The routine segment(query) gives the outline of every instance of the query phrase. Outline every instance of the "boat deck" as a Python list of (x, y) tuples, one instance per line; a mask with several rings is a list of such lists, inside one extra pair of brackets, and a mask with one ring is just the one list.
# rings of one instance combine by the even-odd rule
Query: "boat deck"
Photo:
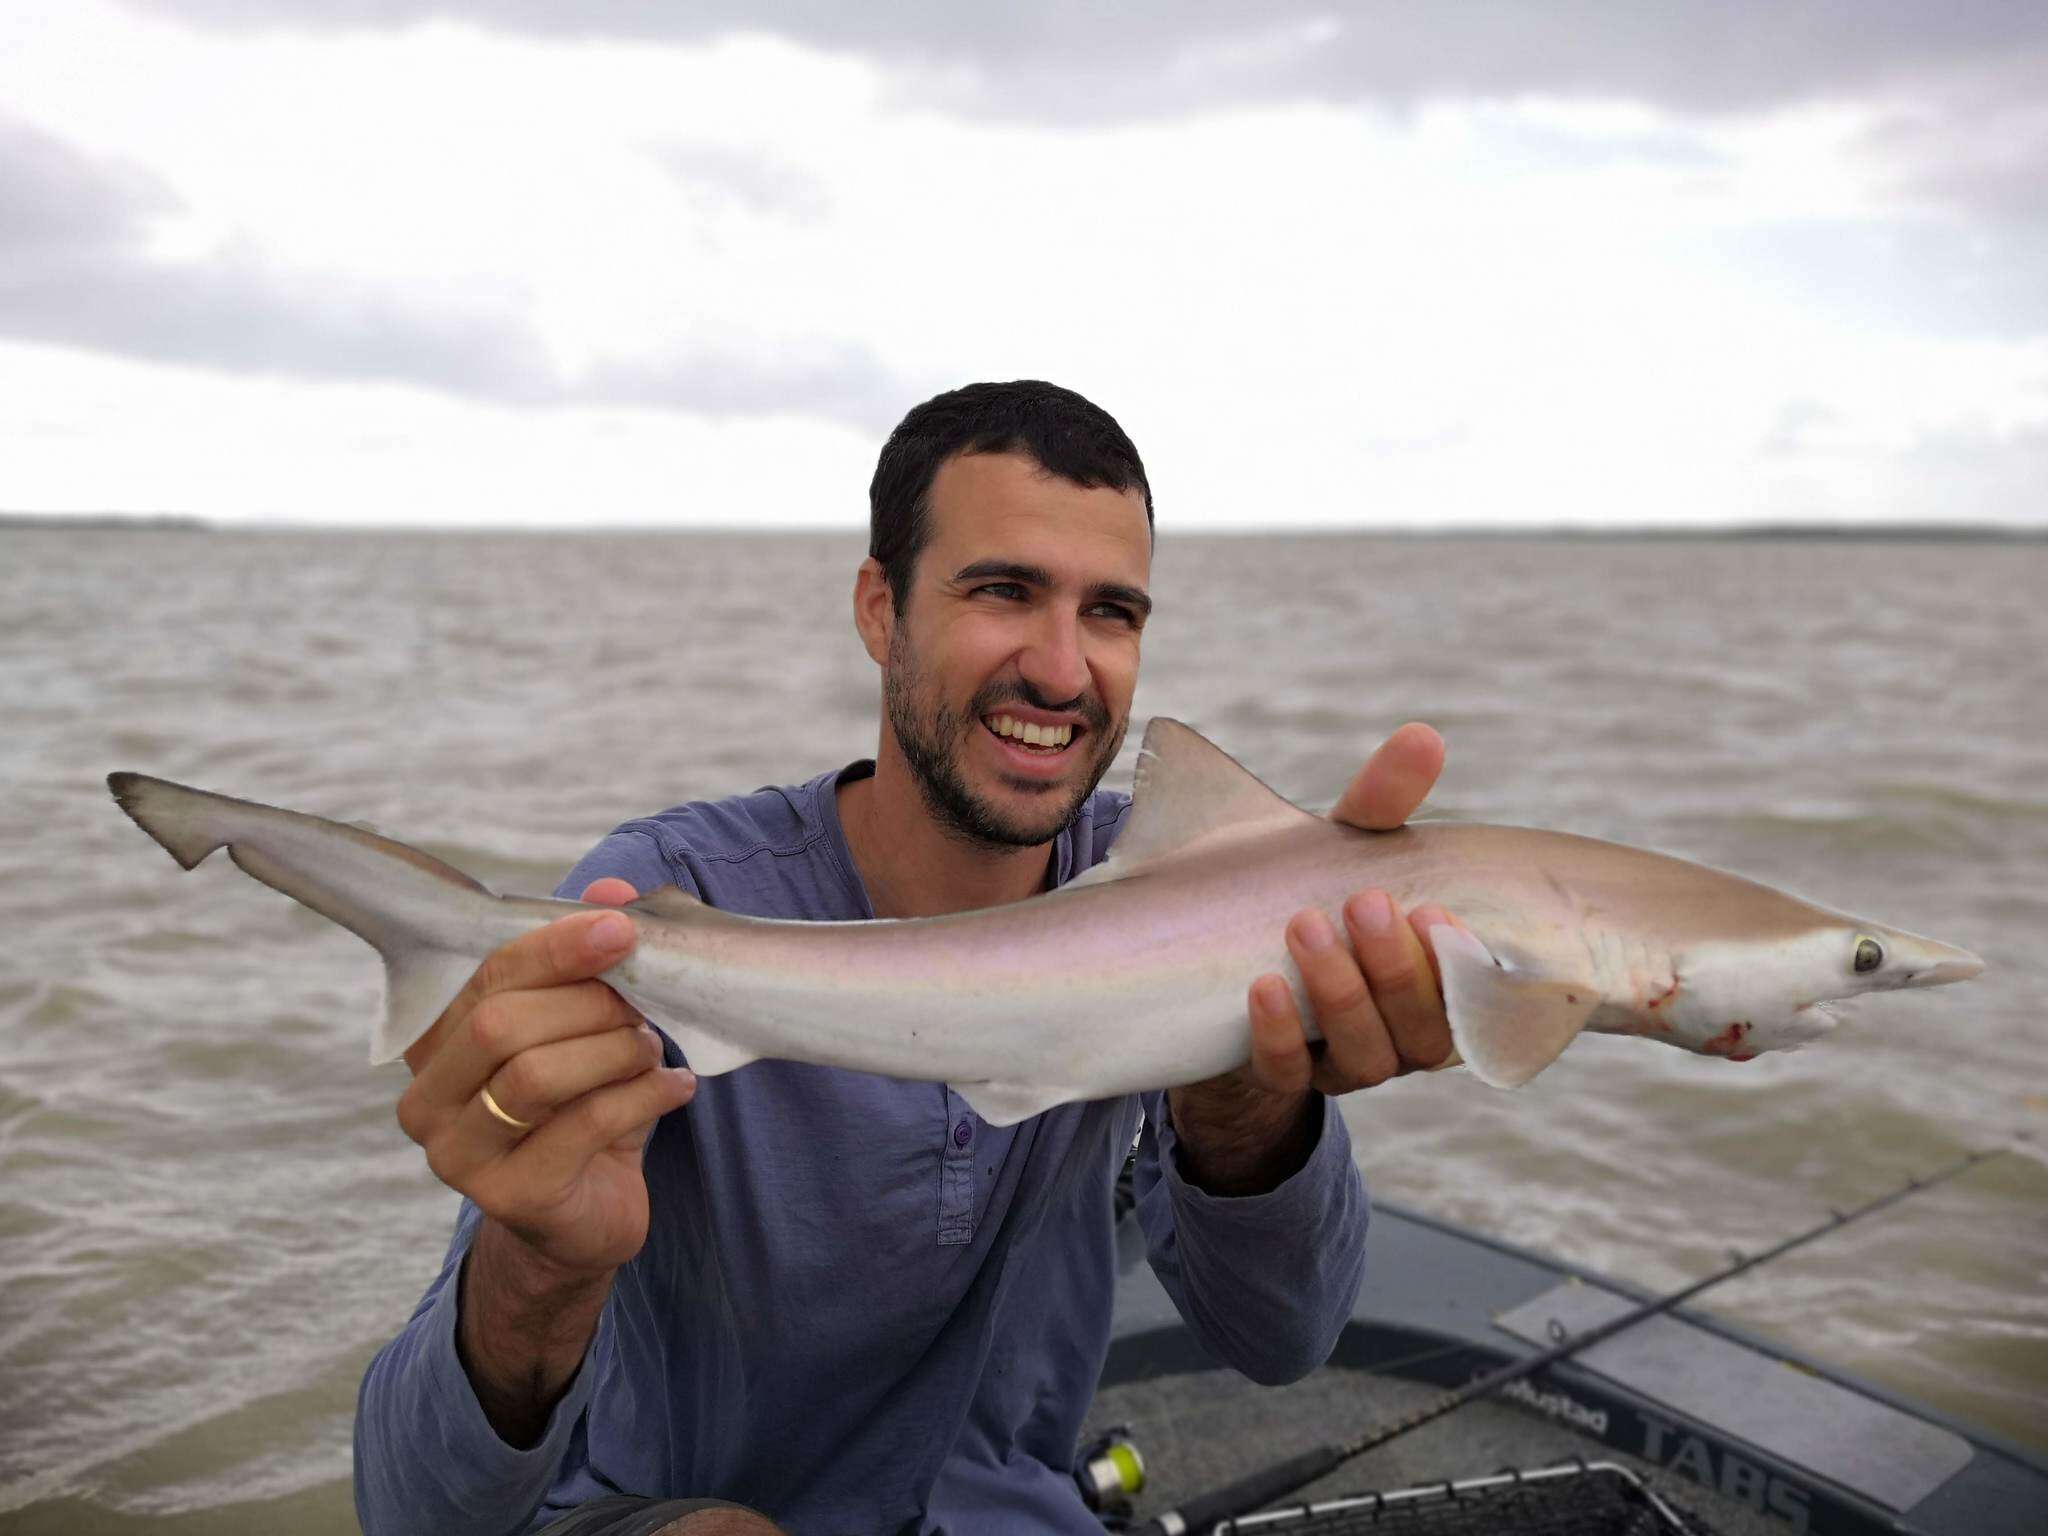
[[(1845, 1536), (1909, 1529), (1940, 1536), (2034, 1536), (2048, 1526), (2048, 1466), (2037, 1457), (1699, 1313), (1682, 1311), (1647, 1321), (1352, 1462), (1306, 1492), (1313, 1498), (1534, 1468), (1580, 1457), (1630, 1465), (1652, 1489), (1728, 1536), (1807, 1530)], [(1383, 1202), (1374, 1211), (1366, 1290), (1327, 1367), (1297, 1385), (1270, 1390), (1217, 1368), (1188, 1332), (1142, 1258), (1142, 1238), (1126, 1223), (1115, 1333), (1089, 1430), (1127, 1423), (1151, 1474), (1139, 1513), (1150, 1514), (1318, 1445), (1350, 1438), (1488, 1370), (1648, 1299), (1647, 1293)]]
[[(1440, 1389), (1397, 1377), (1331, 1366), (1298, 1383), (1278, 1388), (1260, 1387), (1232, 1371), (1216, 1369), (1108, 1387), (1098, 1394), (1086, 1437), (1126, 1424), (1147, 1465), (1148, 1484), (1136, 1502), (1137, 1517), (1147, 1518), (1186, 1498), (1428, 1402)], [(1534, 1411), (1495, 1402), (1475, 1403), (1365, 1455), (1289, 1498), (1292, 1503), (1462, 1479), (1510, 1468), (1526, 1471), (1583, 1457), (1625, 1464), (1667, 1501), (1704, 1519), (1716, 1536), (1783, 1536), (1788, 1526), (1638, 1457), (1593, 1444)]]

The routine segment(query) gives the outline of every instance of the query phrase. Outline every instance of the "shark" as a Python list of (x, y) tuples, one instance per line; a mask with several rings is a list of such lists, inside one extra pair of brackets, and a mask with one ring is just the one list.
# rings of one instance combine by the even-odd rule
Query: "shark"
[[(1384, 887), (1404, 909), (1434, 902), (1459, 918), (1428, 930), (1458, 1064), (1498, 1089), (1527, 1084), (1585, 1031), (1636, 1036), (1734, 1062), (1806, 1043), (1834, 1027), (1840, 1004), (1863, 994), (1960, 982), (1984, 969), (1972, 952), (1816, 905), (1772, 887), (1668, 854), (1552, 830), (1425, 819), (1392, 831), (1359, 831), (1290, 803), (1191, 727), (1160, 716), (1145, 733), (1126, 821), (1108, 860), (1060, 888), (1009, 904), (928, 918), (819, 923), (764, 919), (718, 910), (671, 886), (627, 905), (638, 943), (603, 979), (674, 1040), (693, 1072), (710, 1077), (771, 1057), (951, 1084), (989, 1124), (1011, 1124), (1059, 1104), (1172, 1087), (1225, 1073), (1249, 1059), (1248, 987), (1269, 971), (1286, 976), (1313, 1034), (1313, 1014), (1282, 938), (1289, 917), (1310, 905), (1332, 914), (1358, 889)], [(120, 807), (188, 870), (223, 846), (239, 869), (363, 938), (383, 955), (387, 1006), (372, 1026), (371, 1063), (393, 1060), (430, 1028), (490, 951), (584, 904), (495, 893), (443, 861), (363, 827), (120, 771), (107, 780)]]

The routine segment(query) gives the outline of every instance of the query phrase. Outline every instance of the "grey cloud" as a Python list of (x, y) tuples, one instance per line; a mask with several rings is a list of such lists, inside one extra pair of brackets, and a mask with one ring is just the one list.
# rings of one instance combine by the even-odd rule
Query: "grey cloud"
[(2048, 48), (1974, 69), (1932, 73), (1920, 80), (1915, 95), (1867, 135), (1867, 147), (1876, 159), (1894, 168), (1904, 190), (1929, 197), (1964, 211), (2032, 224), (2048, 234)]
[(1410, 0), (1126, 0), (1053, 0), (1034, 6), (972, 5), (953, 0), (900, 0), (864, 7), (833, 0), (425, 0), (128, 0), (138, 8), (230, 29), (380, 29), (443, 18), (528, 34), (700, 41), (740, 33), (773, 33), (827, 49), (939, 67), (967, 66), (981, 79), (962, 88), (988, 110), (1036, 114), (1041, 109), (1082, 110), (1093, 116), (1216, 105), (1277, 96), (1370, 97), (1397, 103), (1432, 96), (1497, 96), (1534, 92), (1623, 95), (1691, 109), (1743, 108), (1864, 87), (1904, 72), (1999, 59), (2048, 47), (2048, 10), (2021, 0), (1810, 0), (1796, 5), (1777, 0), (1439, 0), (1425, 7)]
[(176, 210), (177, 202), (155, 179), (132, 167), (92, 163), (61, 141), (30, 126), (0, 121), (0, 251), (37, 252), (53, 257), (139, 236), (151, 218)]
[[(1507, 99), (1530, 94), (1637, 100), (1685, 113), (1717, 114), (1819, 100), (1902, 101), (1909, 109), (1870, 138), (1869, 149), (1911, 192), (1977, 214), (2046, 222), (2038, 188), (2048, 184), (2048, 135), (2039, 88), (2048, 69), (2048, 6), (2025, 0), (1522, 0), (1120, 0), (1050, 0), (1030, 7), (916, 0), (857, 6), (833, 0), (127, 0), (134, 7), (228, 30), (373, 30), (448, 20), (525, 35), (697, 43), (760, 32), (889, 64), (895, 99), (964, 115), (1076, 126), (1286, 101), (1368, 104), (1399, 113), (1431, 99)], [(1673, 146), (1637, 143), (1652, 159)]]
[(227, 372), (412, 384), (473, 398), (531, 407), (601, 404), (646, 406), (715, 416), (812, 415), (885, 431), (909, 401), (910, 389), (860, 347), (806, 348), (780, 360), (686, 352), (657, 360), (609, 364), (578, 378), (563, 377), (518, 315), (433, 309), (333, 274), (276, 270), (251, 251), (230, 249), (196, 261), (155, 260), (146, 249), (153, 221), (180, 210), (177, 198), (159, 182), (131, 167), (95, 161), (31, 126), (0, 120), (0, 336)]

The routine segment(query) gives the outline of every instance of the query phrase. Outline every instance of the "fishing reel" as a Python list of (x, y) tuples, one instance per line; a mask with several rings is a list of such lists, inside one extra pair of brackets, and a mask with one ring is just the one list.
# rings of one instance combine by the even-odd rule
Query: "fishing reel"
[(1074, 1464), (1074, 1476), (1085, 1505), (1111, 1529), (1120, 1529), (1133, 1513), (1133, 1498), (1145, 1486), (1145, 1464), (1125, 1424), (1110, 1428), (1080, 1452)]

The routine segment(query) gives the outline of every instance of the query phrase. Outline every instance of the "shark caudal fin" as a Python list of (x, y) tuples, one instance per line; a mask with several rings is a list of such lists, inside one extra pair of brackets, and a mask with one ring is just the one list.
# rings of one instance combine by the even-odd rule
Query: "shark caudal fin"
[(391, 1061), (427, 1032), (475, 971), (479, 956), (430, 943), (418, 922), (419, 909), (447, 899), (496, 898), (474, 879), (431, 855), (366, 829), (130, 772), (115, 772), (106, 781), (122, 810), (189, 871), (222, 846), (239, 869), (356, 934), (381, 952), (386, 968), (386, 1010), (371, 1032), (371, 1064)]
[(1432, 926), (1428, 935), (1438, 962), (1449, 1023), (1456, 1051), (1482, 1081), (1496, 1088), (1518, 1088), (1549, 1066), (1578, 1035), (1600, 1000), (1595, 990), (1584, 983), (1557, 980), (1501, 963), (1473, 934), (1449, 923)]
[(181, 867), (189, 871), (229, 840), (231, 820), (224, 810), (248, 804), (135, 772), (120, 771), (108, 774), (106, 784), (124, 813), (171, 854)]

